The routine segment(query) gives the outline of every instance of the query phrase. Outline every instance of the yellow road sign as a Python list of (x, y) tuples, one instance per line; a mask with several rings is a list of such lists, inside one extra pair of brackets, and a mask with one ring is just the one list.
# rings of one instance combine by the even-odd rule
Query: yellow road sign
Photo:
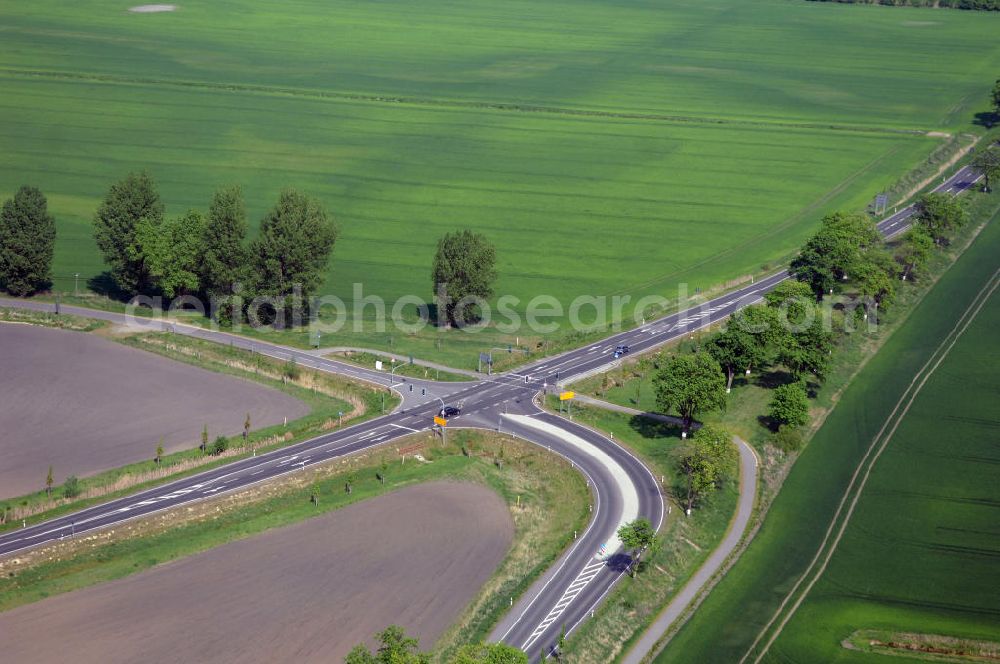
[(560, 393), (559, 397), (561, 401), (572, 400), (575, 396), (575, 392), (571, 391), (568, 391)]
[(439, 425), (439, 426), (443, 427), (447, 425), (447, 420), (444, 418), (439, 416), (435, 416), (434, 419), (435, 424)]

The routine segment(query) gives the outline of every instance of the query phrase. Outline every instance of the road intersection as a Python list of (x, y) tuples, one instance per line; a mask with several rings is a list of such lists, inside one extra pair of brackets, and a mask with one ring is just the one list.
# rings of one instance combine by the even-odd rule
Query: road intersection
[[(595, 344), (526, 364), (515, 371), (466, 382), (443, 382), (388, 377), (386, 373), (316, 356), (311, 352), (162, 319), (148, 319), (148, 329), (171, 332), (243, 349), (285, 361), (390, 388), (402, 396), (402, 404), (395, 412), (271, 452), (234, 462), (139, 493), (0, 535), (0, 556), (13, 553), (245, 487), (386, 443), (432, 427), (433, 417), (443, 403), (463, 403), (463, 411), (453, 426), (497, 429), (545, 447), (569, 460), (588, 479), (593, 497), (593, 519), (576, 541), (513, 607), (494, 632), (493, 637), (528, 651), (532, 662), (538, 652), (550, 653), (564, 630), (567, 635), (589, 617), (627, 569), (628, 557), (615, 547), (615, 531), (625, 517), (642, 516), (658, 527), (665, 516), (661, 485), (638, 458), (602, 434), (539, 409), (533, 398), (551, 386), (567, 384), (613, 366), (615, 346), (629, 344), (633, 353), (647, 352), (724, 319), (741, 308), (759, 301), (768, 290), (789, 277), (784, 270), (709, 301), (616, 334)], [(972, 170), (964, 167), (935, 189), (956, 195), (972, 187), (978, 178)], [(879, 230), (888, 238), (906, 229), (915, 210), (910, 206), (878, 222)], [(60, 312), (126, 324), (136, 319), (117, 313), (62, 305)], [(53, 304), (32, 301), (0, 299), (0, 306), (53, 312)]]

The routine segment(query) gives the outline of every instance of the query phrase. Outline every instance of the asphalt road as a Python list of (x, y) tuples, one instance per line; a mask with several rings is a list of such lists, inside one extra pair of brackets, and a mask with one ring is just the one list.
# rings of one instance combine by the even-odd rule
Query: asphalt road
[[(547, 422), (597, 447), (624, 469), (639, 499), (639, 515), (658, 525), (664, 508), (657, 482), (639, 461), (601, 435), (533, 407), (532, 398), (542, 388), (571, 381), (612, 366), (615, 345), (628, 344), (634, 354), (650, 350), (719, 321), (743, 307), (760, 300), (764, 293), (789, 276), (783, 271), (709, 301), (579, 349), (533, 362), (515, 371), (465, 383), (448, 383), (396, 378), (391, 385), (404, 399), (399, 411), (266, 454), (236, 462), (127, 497), (0, 535), (0, 556), (261, 482), (334, 458), (379, 445), (432, 426), (432, 418), (442, 403), (462, 403), (463, 413), (453, 425), (501, 428), (558, 452), (589, 474), (596, 501), (600, 498), (602, 509), (576, 543), (504, 619), (499, 637), (512, 645), (528, 648), (532, 661), (540, 650), (549, 651), (564, 627), (568, 635), (586, 617), (622, 574), (625, 559), (610, 550), (602, 561), (594, 558), (602, 545), (613, 539), (624, 500), (618, 484), (596, 466), (593, 455), (559, 437), (524, 425), (503, 423), (503, 413), (520, 414)], [(261, 353), (282, 360), (293, 358), (301, 365), (389, 387), (386, 373), (317, 357), (309, 352), (182, 324), (150, 319), (150, 329), (166, 330)], [(955, 194), (970, 188), (977, 178), (969, 168), (963, 168), (936, 189)], [(879, 229), (888, 237), (905, 230), (914, 211), (907, 208), (879, 222)], [(124, 324), (129, 322), (122, 314), (65, 306), (60, 311)], [(0, 305), (52, 312), (53, 304), (0, 298)]]

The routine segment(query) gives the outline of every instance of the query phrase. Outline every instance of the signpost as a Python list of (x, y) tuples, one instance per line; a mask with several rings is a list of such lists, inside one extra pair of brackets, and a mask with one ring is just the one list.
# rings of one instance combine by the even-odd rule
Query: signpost
[(439, 416), (435, 416), (434, 419), (435, 424), (439, 426), (440, 428), (442, 439), (442, 445), (446, 444), (446, 430), (447, 420), (443, 417)]
[(571, 391), (564, 391), (559, 394), (560, 402), (567, 402), (567, 406), (569, 419), (572, 419), (572, 411), (571, 407), (572, 401), (575, 396), (575, 392)]

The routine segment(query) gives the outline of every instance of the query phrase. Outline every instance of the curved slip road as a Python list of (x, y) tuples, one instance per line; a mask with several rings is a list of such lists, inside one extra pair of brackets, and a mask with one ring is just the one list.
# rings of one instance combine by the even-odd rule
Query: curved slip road
[[(403, 396), (403, 405), (397, 412), (253, 458), (243, 460), (82, 511), (0, 535), (0, 556), (59, 539), (260, 482), (321, 462), (389, 442), (410, 433), (429, 429), (439, 405), (446, 401), (464, 405), (457, 422), (492, 428), (501, 428), (502, 414), (511, 411), (546, 421), (605, 451), (626, 470), (639, 498), (639, 514), (658, 524), (663, 511), (657, 484), (644, 466), (620, 447), (592, 431), (531, 407), (531, 397), (541, 388), (578, 379), (615, 365), (612, 353), (617, 344), (629, 344), (634, 352), (648, 351), (726, 318), (737, 310), (760, 300), (763, 294), (790, 276), (784, 270), (693, 308), (664, 317), (583, 348), (539, 360), (510, 373), (497, 375), (476, 382), (448, 383), (408, 379), (393, 383), (384, 373), (322, 358), (305, 351), (169, 321), (149, 319), (150, 330), (171, 331), (260, 353), (282, 360), (293, 358), (302, 365), (393, 388)], [(582, 537), (539, 582), (542, 587), (521, 600), (529, 606), (520, 612), (520, 605), (505, 618), (503, 640), (518, 647), (529, 641), (535, 652), (555, 643), (564, 624), (569, 632), (601, 601), (625, 569), (612, 551), (608, 562), (589, 561), (602, 544), (612, 539), (618, 521), (608, 511), (595, 518)], [(612, 477), (597, 471), (592, 455), (538, 428), (523, 426), (513, 419), (512, 433), (538, 444), (549, 446), (583, 469), (593, 469), (592, 483), (595, 493), (613, 506), (618, 489)], [(966, 166), (934, 190), (957, 195), (973, 186), (979, 177)], [(906, 229), (914, 212), (912, 205), (878, 223), (879, 230), (888, 238)], [(63, 305), (60, 311), (127, 325), (131, 320), (120, 314)], [(0, 305), (53, 312), (53, 304), (0, 298)]]

